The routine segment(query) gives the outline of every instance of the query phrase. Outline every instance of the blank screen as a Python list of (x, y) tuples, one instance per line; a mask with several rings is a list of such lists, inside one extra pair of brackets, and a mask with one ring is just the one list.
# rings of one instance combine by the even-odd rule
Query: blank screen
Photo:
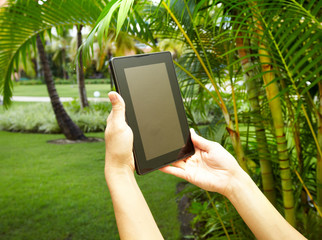
[(128, 84), (136, 118), (143, 145), (145, 156), (147, 161), (183, 147), (185, 144), (173, 96), (165, 63), (159, 63), (150, 65), (128, 68), (124, 69), (126, 78)]

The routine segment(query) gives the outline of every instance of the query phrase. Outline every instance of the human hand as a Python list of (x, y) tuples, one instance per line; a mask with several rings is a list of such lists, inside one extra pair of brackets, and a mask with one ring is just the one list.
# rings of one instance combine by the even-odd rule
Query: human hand
[(243, 171), (233, 156), (218, 143), (207, 140), (196, 134), (194, 130), (191, 130), (191, 135), (192, 141), (195, 147), (195, 154), (187, 159), (181, 160), (172, 164), (172, 166), (167, 166), (160, 169), (162, 171), (184, 179), (201, 188), (206, 190), (220, 193), (226, 196), (228, 195), (236, 176), (243, 172)]
[(112, 104), (112, 110), (107, 119), (107, 125), (105, 131), (105, 143), (106, 147), (105, 164), (105, 172), (106, 178), (114, 173), (118, 173), (126, 171), (129, 171), (133, 173), (135, 168), (134, 163), (134, 159), (132, 151), (133, 145), (133, 134), (131, 128), (127, 124), (125, 120), (125, 104), (123, 99), (118, 93), (114, 92), (110, 92), (108, 95), (110, 100)]

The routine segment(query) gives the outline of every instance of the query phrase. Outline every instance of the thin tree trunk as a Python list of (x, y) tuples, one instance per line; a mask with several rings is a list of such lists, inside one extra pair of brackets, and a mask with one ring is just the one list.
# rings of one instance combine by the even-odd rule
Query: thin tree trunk
[[(298, 166), (300, 174), (302, 173), (303, 167), (303, 160), (301, 144), (300, 137), (300, 130), (299, 121), (296, 121), (293, 109), (292, 108), (291, 99), (290, 101), (289, 95), (285, 94), (285, 101), (288, 109), (290, 122), (290, 127), (293, 133), (294, 144), (296, 152), (298, 162)], [(285, 89), (286, 88), (286, 84), (284, 79), (282, 77), (281, 81), (281, 85), (282, 89)]]
[[(319, 153), (319, 151), (318, 150), (317, 163), (316, 175), (317, 191), (317, 203), (318, 207), (322, 212), (322, 157)], [(322, 149), (322, 83), (320, 82), (318, 83), (319, 91), (319, 103), (318, 122), (318, 140), (320, 148)]]
[(37, 46), (44, 75), (44, 77), (47, 87), (48, 92), (51, 102), (55, 115), (58, 124), (66, 138), (72, 140), (82, 140), (86, 139), (83, 133), (75, 123), (74, 123), (66, 112), (59, 98), (58, 94), (56, 90), (51, 71), (49, 65), (48, 60), (45, 53), (44, 47), (39, 35), (37, 35)]
[[(285, 216), (286, 220), (294, 227), (296, 223), (295, 216), (294, 201), (292, 181), (289, 158), (288, 154), (287, 141), (285, 136), (284, 125), (281, 102), (279, 97), (275, 97), (279, 94), (279, 88), (275, 80), (275, 75), (273, 72), (273, 68), (271, 64), (271, 60), (270, 55), (265, 44), (261, 40), (259, 48), (260, 60), (262, 68), (264, 84), (266, 85), (266, 92), (272, 116), (273, 123), (275, 131), (275, 135), (277, 143), (277, 148), (279, 160), (281, 181), (282, 189), (283, 201)], [(262, 38), (263, 34), (261, 26), (257, 26), (261, 28), (258, 32), (259, 37)]]
[(34, 68), (36, 79), (38, 76), (38, 67), (37, 58), (35, 57), (31, 59), (31, 60), (33, 64), (33, 70)]
[(64, 48), (62, 51), (61, 57), (62, 55), (62, 65), (63, 77), (66, 81), (69, 77), (68, 76), (68, 72), (66, 70), (67, 66), (66, 65), (66, 51)]
[[(275, 185), (273, 175), (272, 169), (271, 162), (269, 158), (270, 154), (269, 150), (267, 146), (267, 141), (264, 127), (260, 118), (261, 117), (253, 117), (254, 120), (256, 137), (258, 153), (261, 169), (261, 174), (263, 187), (263, 191), (265, 195), (270, 201), (274, 205), (276, 205), (276, 193), (274, 185)], [(260, 116), (261, 114), (258, 95), (258, 90), (256, 87), (256, 80), (251, 80), (256, 74), (254, 68), (251, 68), (253, 64), (251, 59), (246, 56), (250, 56), (250, 51), (246, 48), (242, 48), (245, 46), (249, 46), (249, 42), (246, 45), (244, 41), (250, 41), (242, 38), (242, 34), (240, 31), (239, 34), (240, 38), (236, 38), (236, 47), (239, 48), (238, 52), (239, 58), (242, 58), (241, 64), (244, 74), (244, 79), (246, 86), (248, 97), (253, 115)]]
[[(88, 107), (89, 105), (87, 98), (86, 90), (85, 85), (85, 79), (84, 74), (83, 67), (82, 50), (80, 50), (79, 57), (77, 63), (77, 80), (79, 91), (79, 95), (81, 108)], [(78, 50), (81, 46), (82, 42), (82, 26), (81, 24), (78, 28), (76, 25), (77, 29), (77, 48)]]
[(264, 40), (264, 32), (262, 24), (259, 17), (261, 14), (260, 10), (257, 6), (258, 2), (254, 1), (249, 3), (252, 8), (253, 15), (256, 26), (256, 30), (259, 41), (259, 48), (258, 52), (260, 56), (259, 57), (263, 74), (263, 79), (265, 86), (266, 94), (269, 102), (269, 106), (271, 111), (276, 140), (277, 142), (277, 147), (279, 162), (281, 182), (283, 201), (284, 210), (285, 218), (292, 226), (296, 225), (294, 196), (293, 193), (292, 179), (290, 167), (290, 162), (288, 154), (287, 141), (285, 135), (284, 126), (284, 122), (280, 97), (276, 97), (279, 93), (279, 88), (275, 79), (275, 74), (273, 73), (273, 69), (272, 62), (268, 48)]
[[(111, 71), (109, 63), (108, 66), (108, 70), (110, 78), (110, 80), (111, 90), (112, 90), (114, 86), (114, 82), (113, 81)], [(110, 47), (108, 47), (107, 53), (108, 61), (109, 61), (111, 60), (113, 56), (112, 51)]]

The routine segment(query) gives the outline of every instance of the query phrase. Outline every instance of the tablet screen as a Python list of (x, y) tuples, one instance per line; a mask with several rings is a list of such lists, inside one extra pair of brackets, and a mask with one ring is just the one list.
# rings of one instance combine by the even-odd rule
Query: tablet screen
[(171, 152), (177, 149), (182, 148), (185, 144), (184, 137), (178, 129), (181, 129), (179, 120), (169, 80), (169, 78), (165, 63), (158, 63), (149, 65), (127, 68), (124, 69), (124, 70), (132, 101), (135, 115), (137, 120), (138, 126), (140, 133), (146, 160), (150, 160), (160, 156), (166, 152)]
[(126, 106), (126, 119), (133, 132), (133, 152), (137, 174), (143, 174), (147, 173), (178, 160), (191, 156), (194, 152), (194, 148), (191, 140), (189, 128), (177, 78), (171, 54), (170, 52), (162, 52), (113, 58), (110, 62), (111, 75), (115, 83), (116, 88), (123, 98)]

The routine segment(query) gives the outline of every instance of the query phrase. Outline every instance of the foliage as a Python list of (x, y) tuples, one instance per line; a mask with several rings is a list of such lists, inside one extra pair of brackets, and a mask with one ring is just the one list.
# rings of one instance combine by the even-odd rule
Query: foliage
[(10, 81), (15, 68), (18, 69), (20, 60), (25, 64), (26, 57), (32, 50), (36, 53), (36, 36), (39, 34), (44, 42), (46, 32), (51, 38), (51, 30), (55, 27), (58, 34), (62, 35), (64, 27), (77, 25), (79, 24), (90, 25), (94, 24), (96, 19), (105, 5), (105, 1), (93, 0), (94, 1), (76, 0), (70, 0), (46, 1), (39, 5), (39, 1), (9, 0), (0, 10), (0, 94), (4, 96), (4, 105), (10, 104), (10, 98), (12, 94), (12, 82)]
[[(35, 104), (24, 105), (18, 106), (14, 106), (0, 115), (0, 130), (19, 132), (54, 133), (59, 133), (61, 132), (56, 121), (53, 111), (49, 103), (37, 103)], [(66, 110), (74, 122), (80, 127), (83, 132), (100, 132), (104, 131), (106, 124), (106, 118), (111, 109), (111, 105), (106, 103), (92, 103), (90, 107), (81, 109), (78, 102), (75, 101), (75, 100), (69, 103), (65, 103)]]
[[(305, 224), (309, 212), (320, 214), (317, 207), (312, 207), (305, 197), (299, 200), (301, 194), (308, 195), (310, 191), (314, 198), (322, 205), (319, 193), (321, 190), (320, 173), (317, 161), (318, 153), (322, 154), (316, 135), (320, 117), (318, 105), (322, 96), (318, 94), (317, 87), (321, 80), (322, 65), (321, 42), (321, 1), (290, 0), (286, 1), (275, 0), (271, 1), (236, 0), (232, 1), (211, 1), (175, 0), (171, 1), (163, 1), (157, 6), (147, 2), (139, 12), (149, 27), (137, 34), (144, 34), (140, 41), (149, 43), (148, 36), (152, 35), (159, 40), (168, 39), (182, 42), (183, 50), (180, 58), (175, 62), (190, 123), (206, 136), (221, 143), (227, 148), (233, 151), (240, 163), (246, 162), (246, 169), (261, 188), (264, 180), (261, 175), (261, 163), (258, 152), (261, 145), (255, 130), (261, 121), (269, 153), (264, 157), (270, 162), (275, 181), (274, 189), (277, 193), (277, 207), (282, 213), (286, 211), (289, 222), (294, 225), (297, 220), (297, 228), (307, 235), (314, 234), (318, 237), (318, 232), (312, 233)], [(257, 100), (259, 107), (256, 112), (252, 110), (246, 85), (249, 81), (254, 82), (257, 89)], [(103, 10), (109, 14), (102, 13), (96, 25), (104, 24), (102, 19), (106, 18), (114, 12), (116, 6), (110, 5)], [(128, 10), (128, 21), (136, 16), (133, 9)], [(282, 163), (285, 156), (287, 156), (287, 173)], [(106, 29), (97, 29), (97, 35), (101, 37)], [(276, 126), (276, 115), (279, 119), (283, 126)], [(242, 57), (239, 53), (246, 48), (248, 53)], [(123, 25), (128, 30), (132, 29), (130, 23)], [(220, 132), (224, 126), (229, 133)], [(286, 205), (297, 211), (289, 211)], [(272, 94), (271, 87), (278, 91)], [(280, 183), (288, 179), (287, 185)], [(283, 194), (288, 191), (289, 199)], [(241, 38), (242, 45), (236, 45)], [(243, 74), (248, 77), (241, 81)], [(210, 206), (201, 202), (201, 206)], [(316, 172), (316, 180), (312, 181)], [(210, 217), (206, 225), (212, 220)]]
[(14, 84), (18, 85), (42, 85), (44, 84), (42, 80), (38, 79), (31, 79), (29, 80), (19, 81)]

